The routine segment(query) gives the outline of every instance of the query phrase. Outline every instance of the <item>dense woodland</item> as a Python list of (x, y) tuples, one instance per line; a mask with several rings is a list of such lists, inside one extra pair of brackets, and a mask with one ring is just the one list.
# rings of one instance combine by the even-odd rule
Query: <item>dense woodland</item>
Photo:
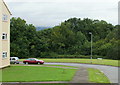
[(120, 59), (120, 57), (118, 53), (120, 52), (120, 35), (119, 37), (120, 33), (119, 25), (117, 25), (115, 26), (102, 20), (94, 20), (86, 18), (82, 19), (78, 18), (71, 18), (63, 22), (59, 25), (52, 28), (36, 31), (36, 27), (31, 24), (27, 24), (26, 21), (20, 18), (12, 18), (11, 21), (10, 26), (11, 36), (10, 40), (11, 44), (11, 56), (17, 56), (20, 58), (36, 57), (37, 58), (90, 58), (90, 53), (91, 41), (90, 43), (91, 37), (89, 33), (90, 32), (92, 32), (93, 36), (93, 58), (102, 57), (102, 58), (111, 59)]

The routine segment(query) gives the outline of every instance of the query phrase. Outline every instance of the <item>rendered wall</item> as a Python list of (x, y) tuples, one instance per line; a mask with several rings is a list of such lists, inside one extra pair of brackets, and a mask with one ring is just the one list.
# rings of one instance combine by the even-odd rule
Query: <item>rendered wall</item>
[[(3, 14), (6, 14), (8, 16), (7, 21), (3, 21), (1, 19), (2, 27), (1, 28), (2, 28), (2, 30), (0, 36), (1, 38), (0, 38), (0, 41), (1, 41), (1, 46), (0, 47), (1, 50), (0, 50), (0, 57), (1, 57), (0, 59), (0, 61), (2, 61), (1, 64), (2, 65), (1, 67), (9, 66), (10, 65), (10, 14), (5, 4), (3, 3), (3, 1), (2, 1), (2, 5), (1, 5), (2, 7), (0, 7), (0, 8), (2, 8), (2, 11), (0, 13), (2, 19)], [(7, 40), (2, 40), (2, 33), (4, 32), (4, 33), (7, 33)], [(2, 58), (2, 52), (4, 52), (4, 51), (7, 52), (7, 58)], [(2, 58), (2, 59), (1, 59)]]
[(2, 51), (7, 51), (7, 58), (2, 59), (2, 66), (6, 66), (10, 65), (10, 16), (9, 12), (4, 4), (2, 2), (2, 14), (7, 14), (8, 16), (8, 17), (7, 21), (3, 22), (5, 21), (2, 21), (2, 29), (3, 27), (2, 32), (8, 33), (7, 34), (7, 40), (2, 40)]
[[(0, 0), (0, 68), (2, 67), (2, 41), (1, 37), (2, 33), (2, 0)], [(2, 80), (2, 70), (0, 69), (0, 85), (3, 83), (1, 82)]]
[(0, 0), (0, 69), (2, 65), (2, 41), (1, 37), (2, 33), (2, 0)]

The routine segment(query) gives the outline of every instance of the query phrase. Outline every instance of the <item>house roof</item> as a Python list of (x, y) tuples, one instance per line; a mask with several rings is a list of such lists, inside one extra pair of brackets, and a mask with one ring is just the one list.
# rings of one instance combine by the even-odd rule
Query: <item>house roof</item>
[(7, 9), (10, 14), (11, 16), (12, 14), (8, 8), (8, 7), (4, 1), (2, 0), (3, 2), (3, 3)]

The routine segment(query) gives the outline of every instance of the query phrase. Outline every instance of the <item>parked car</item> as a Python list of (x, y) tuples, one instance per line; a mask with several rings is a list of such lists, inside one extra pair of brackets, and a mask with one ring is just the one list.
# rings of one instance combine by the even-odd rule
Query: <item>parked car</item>
[(19, 64), (19, 58), (17, 57), (10, 57), (10, 63), (13, 64)]
[(39, 60), (35, 58), (30, 58), (23, 61), (24, 64), (44, 64), (44, 61), (43, 60)]

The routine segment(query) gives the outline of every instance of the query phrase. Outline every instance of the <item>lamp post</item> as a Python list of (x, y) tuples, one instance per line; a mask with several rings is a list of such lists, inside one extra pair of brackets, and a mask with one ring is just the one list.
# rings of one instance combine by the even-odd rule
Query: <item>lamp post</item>
[(91, 36), (91, 55), (90, 60), (91, 58), (91, 64), (92, 62), (92, 41), (93, 43), (92, 36), (92, 32), (89, 32), (89, 33)]

